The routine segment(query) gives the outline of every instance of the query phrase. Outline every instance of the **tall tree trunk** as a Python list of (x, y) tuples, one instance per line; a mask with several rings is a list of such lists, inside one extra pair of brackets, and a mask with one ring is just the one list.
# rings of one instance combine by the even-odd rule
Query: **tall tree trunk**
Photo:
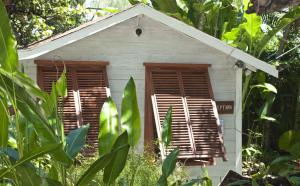
[(279, 11), (287, 7), (292, 7), (300, 5), (300, 0), (250, 0), (250, 4), (249, 2), (247, 13), (255, 13), (259, 14), (273, 12)]

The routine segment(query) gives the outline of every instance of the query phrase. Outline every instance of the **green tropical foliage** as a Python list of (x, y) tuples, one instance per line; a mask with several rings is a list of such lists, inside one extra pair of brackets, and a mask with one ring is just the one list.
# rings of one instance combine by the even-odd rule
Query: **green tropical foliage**
[(172, 106), (170, 106), (166, 114), (166, 116), (162, 125), (162, 141), (165, 146), (168, 146), (170, 144), (172, 136), (172, 126), (171, 128), (172, 120)]
[(83, 5), (84, 1), (80, 0), (59, 0), (55, 1), (39, 0), (24, 0), (20, 1), (16, 0), (11, 0), (7, 8), (9, 13), (13, 29), (17, 40), (20, 47), (26, 46), (31, 43), (51, 36), (68, 30), (77, 26), (86, 21), (85, 15), (87, 11)]
[[(87, 19), (86, 10), (83, 6), (84, 1), (62, 1), (48, 2), (42, 0), (26, 1), (13, 1), (7, 8), (9, 16), (6, 12), (2, 1), (0, 1), (0, 141), (0, 181), (14, 185), (63, 185), (74, 184), (81, 185), (94, 184), (96, 180), (104, 184), (126, 184), (143, 183), (138, 175), (143, 175), (149, 182), (160, 185), (191, 185), (196, 184), (213, 185), (206, 172), (202, 179), (188, 181), (184, 180), (169, 181), (176, 167), (177, 148), (171, 152), (165, 159), (160, 167), (160, 163), (148, 170), (142, 168), (144, 160), (137, 161), (129, 151), (137, 146), (141, 134), (140, 117), (134, 81), (130, 79), (124, 90), (119, 121), (116, 105), (110, 97), (105, 104), (100, 114), (99, 155), (78, 175), (71, 179), (68, 177), (86, 143), (85, 142), (89, 124), (84, 125), (65, 136), (64, 131), (60, 106), (67, 94), (67, 84), (65, 71), (52, 87), (51, 93), (45, 93), (25, 74), (21, 73), (19, 68), (15, 37), (21, 47), (77, 26)], [(254, 56), (275, 65), (281, 70), (279, 79), (274, 79), (261, 72), (249, 73), (244, 73), (243, 96), (243, 115), (244, 143), (246, 147), (244, 151), (244, 165), (251, 167), (258, 165), (256, 169), (247, 172), (252, 179), (252, 184), (265, 183), (265, 179), (269, 174), (284, 179), (293, 185), (299, 185), (299, 171), (295, 168), (300, 157), (299, 140), (300, 103), (299, 26), (300, 12), (299, 6), (289, 8), (285, 11), (259, 15), (245, 13), (249, 1), (219, 0), (215, 1), (209, 0), (160, 0), (140, 1), (130, 0), (131, 4), (144, 3), (180, 20)], [(170, 107), (163, 124), (162, 139), (161, 143), (168, 146), (172, 136), (172, 112)], [(108, 6), (115, 6), (116, 1), (106, 2), (106, 11), (115, 12)], [(150, 169), (160, 168), (153, 175), (149, 175)], [(122, 2), (118, 8), (128, 6)], [(8, 22), (11, 18), (12, 28)]]
[(118, 113), (116, 105), (112, 99), (113, 98), (108, 98), (106, 102), (103, 104), (102, 109), (100, 116), (100, 121), (99, 128), (100, 126), (99, 134), (99, 138), (98, 138), (101, 143), (99, 143), (99, 148), (98, 148), (100, 156), (109, 152), (110, 152), (118, 136), (119, 130), (118, 128), (119, 124), (119, 120)]
[[(17, 55), (16, 48), (16, 43), (9, 25), (7, 14), (1, 13), (0, 18), (7, 22), (0, 24), (0, 28), (4, 41), (11, 41), (2, 43), (5, 47), (4, 54), (1, 63), (6, 64), (0, 67), (0, 98), (1, 123), (0, 178), (1, 183), (8, 183), (12, 185), (21, 185), (25, 184), (34, 185), (67, 185), (71, 184), (82, 185), (92, 184), (91, 183), (96, 175), (102, 172), (103, 176), (102, 180), (104, 184), (114, 184), (127, 164), (129, 149), (135, 147), (139, 140), (141, 131), (139, 110), (137, 100), (135, 84), (132, 77), (128, 82), (124, 90), (121, 111), (121, 122), (119, 122), (118, 114), (116, 106), (114, 102), (111, 98), (107, 99), (100, 114), (99, 151), (99, 158), (95, 161), (78, 177), (74, 181), (68, 178), (68, 170), (73, 166), (78, 155), (84, 148), (89, 125), (84, 125), (77, 129), (71, 131), (65, 136), (60, 105), (67, 94), (67, 85), (66, 70), (64, 70), (57, 82), (53, 83), (50, 94), (42, 91), (37, 86), (30, 78), (17, 69), (7, 68), (12, 62), (17, 68), (18, 64), (17, 57), (10, 58), (11, 52)], [(175, 168), (176, 162), (176, 158), (179, 152), (177, 149), (168, 156), (164, 162), (162, 170), (165, 177), (169, 177)], [(17, 144), (9, 143), (10, 132)], [(168, 113), (168, 125), (171, 125), (171, 109)], [(0, 8), (4, 11), (4, 5), (0, 0)], [(131, 182), (134, 183), (135, 174), (133, 174)], [(117, 129), (122, 126), (122, 134)], [(166, 138), (170, 137), (170, 130)]]
[(131, 77), (126, 86), (123, 93), (123, 97), (121, 107), (121, 129), (128, 132), (129, 141), (130, 146), (135, 146), (138, 144), (141, 133), (140, 115), (136, 93), (136, 87), (133, 78)]
[(180, 149), (176, 148), (167, 156), (163, 163), (162, 170), (162, 174), (158, 181), (158, 185), (161, 186), (166, 186), (167, 184), (167, 179), (171, 174), (174, 170), (176, 165), (177, 157), (179, 154), (179, 150)]
[[(295, 172), (288, 170), (295, 169), (295, 160), (300, 158), (294, 158), (298, 151), (298, 143), (293, 148), (290, 146), (284, 146), (290, 143), (290, 139), (299, 128), (300, 115), (299, 92), (300, 79), (299, 78), (299, 55), (299, 6), (289, 7), (285, 11), (266, 13), (260, 9), (260, 16), (254, 13), (247, 14), (255, 1), (250, 1), (246, 0), (242, 1), (224, 0), (213, 1), (209, 0), (200, 1), (196, 0), (182, 0), (178, 1), (168, 0), (161, 1), (151, 0), (152, 6), (156, 9), (195, 27), (200, 30), (250, 54), (277, 67), (280, 71), (280, 79), (272, 78), (261, 72), (252, 72), (245, 70), (243, 81), (243, 144), (245, 145), (244, 158), (245, 173), (253, 177), (253, 185), (257, 184), (256, 180), (260, 180), (264, 176), (271, 174), (282, 176), (264, 164), (269, 164), (278, 157), (280, 158), (283, 150), (289, 153), (294, 154), (292, 159), (285, 161), (289, 165), (288, 169), (280, 164), (285, 171), (292, 174), (284, 177), (292, 184), (297, 185), (299, 179), (292, 176)], [(133, 5), (138, 1), (130, 1)], [(280, 142), (278, 146), (278, 138)]]

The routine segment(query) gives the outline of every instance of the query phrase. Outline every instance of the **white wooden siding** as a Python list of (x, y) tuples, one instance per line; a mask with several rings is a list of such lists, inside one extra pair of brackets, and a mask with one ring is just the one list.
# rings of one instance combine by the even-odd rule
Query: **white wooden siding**
[[(137, 19), (133, 18), (117, 25), (59, 49), (39, 57), (38, 59), (56, 60), (60, 58), (64, 60), (79, 60), (108, 61), (109, 63), (107, 70), (111, 94), (117, 105), (120, 107), (123, 89), (131, 75), (135, 79), (140, 110), (142, 118), (144, 115), (144, 97), (145, 83), (144, 85), (145, 74), (143, 62), (176, 63), (187, 63), (208, 64), (212, 65), (209, 71), (214, 94), (216, 101), (227, 101), (236, 100), (236, 74), (234, 67), (234, 59), (204, 44), (181, 33), (175, 31), (162, 24), (143, 16), (140, 21), (140, 26), (144, 30), (140, 37), (136, 36), (135, 31), (137, 24)], [(240, 165), (236, 165), (237, 156), (240, 152), (237, 140), (239, 135), (236, 131), (237, 126), (242, 124), (236, 122), (241, 120), (235, 118), (235, 114), (220, 115), (220, 118), (224, 120), (224, 133), (225, 145), (227, 150), (228, 162), (218, 161), (217, 165), (209, 167), (209, 173), (214, 179), (215, 185), (230, 169), (239, 170)], [(32, 61), (24, 61), (25, 70), (32, 78), (36, 79), (36, 67)], [(189, 169), (192, 176), (199, 176), (201, 171), (199, 167), (193, 167)], [(142, 136), (140, 149), (142, 149), (143, 139), (143, 134)]]

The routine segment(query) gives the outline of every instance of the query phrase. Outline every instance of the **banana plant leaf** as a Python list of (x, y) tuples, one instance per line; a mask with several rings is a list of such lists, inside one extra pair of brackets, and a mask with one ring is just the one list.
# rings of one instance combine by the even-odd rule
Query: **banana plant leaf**
[(2, 68), (10, 72), (12, 72), (16, 71), (18, 67), (18, 63), (17, 44), (9, 22), (8, 14), (7, 13), (3, 1), (0, 1), (0, 21), (1, 19), (0, 26), (0, 62), (1, 68)]
[(0, 96), (0, 147), (7, 147), (8, 141), (8, 134), (9, 122), (9, 118), (7, 109), (7, 105), (5, 101)]
[(99, 138), (98, 136), (99, 144), (99, 154), (100, 156), (105, 154), (111, 151), (114, 144), (119, 135), (118, 134), (118, 130), (119, 120), (118, 113), (116, 105), (110, 96), (105, 103), (104, 103), (100, 114), (99, 133)]
[(73, 159), (77, 156), (77, 154), (81, 151), (85, 144), (86, 140), (87, 132), (88, 134), (89, 125), (84, 125), (79, 128), (71, 131), (66, 138), (66, 151), (69, 156)]
[(49, 144), (49, 145), (42, 147), (40, 147), (34, 150), (32, 150), (32, 152), (24, 156), (20, 159), (14, 164), (8, 168), (2, 169), (0, 171), (0, 179), (2, 178), (11, 171), (19, 166), (23, 165), (28, 162), (41, 156), (47, 153), (49, 153), (55, 150), (61, 146), (61, 144)]
[(130, 146), (129, 147), (128, 140), (128, 135), (126, 131), (124, 133), (119, 136), (114, 145), (113, 148), (112, 158), (109, 164), (105, 167), (104, 171), (104, 175), (103, 179), (104, 183), (111, 184), (112, 184), (122, 171), (125, 166)]
[(125, 132), (125, 129), (128, 133), (128, 139), (129, 143), (131, 146), (135, 146), (138, 144), (141, 133), (140, 115), (139, 110), (136, 92), (136, 88), (135, 83), (132, 77), (131, 77), (126, 86), (123, 93), (123, 97), (121, 107), (121, 127)]

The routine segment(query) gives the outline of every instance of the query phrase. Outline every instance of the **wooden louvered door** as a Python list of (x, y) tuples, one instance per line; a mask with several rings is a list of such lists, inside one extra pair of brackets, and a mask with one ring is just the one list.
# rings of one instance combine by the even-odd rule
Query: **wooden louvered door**
[[(72, 70), (68, 68), (66, 68), (67, 86), (67, 92), (68, 92), (67, 96), (62, 102), (62, 108), (61, 108), (63, 112), (62, 118), (64, 125), (64, 130), (67, 135), (71, 130), (78, 128), (79, 124), (78, 118), (77, 118), (75, 105), (74, 96), (74, 84), (72, 80)], [(38, 83), (41, 87), (44, 90), (49, 93), (51, 92), (52, 84), (57, 81), (63, 71), (63, 67), (61, 66), (56, 66), (50, 65), (52, 66), (42, 66), (38, 67)]]
[(148, 78), (150, 85), (152, 104), (156, 126), (157, 136), (161, 137), (161, 124), (162, 124), (167, 111), (170, 105), (173, 107), (172, 137), (171, 144), (167, 149), (161, 145), (160, 149), (163, 157), (167, 155), (170, 151), (176, 147), (179, 147), (180, 153), (178, 158), (188, 162), (196, 162), (199, 164), (213, 164), (214, 160), (214, 157), (222, 157), (225, 161), (225, 151), (221, 134), (219, 132), (219, 128), (218, 124), (219, 120), (214, 101), (208, 73), (208, 66), (201, 68), (177, 68), (167, 67), (148, 67), (147, 72)]
[(90, 124), (90, 126), (87, 138), (87, 142), (91, 148), (86, 149), (85, 152), (89, 156), (98, 146), (99, 115), (103, 105), (109, 93), (106, 69), (107, 62), (71, 62), (65, 61), (64, 64), (60, 63), (57, 64), (51, 61), (38, 61), (38, 83), (45, 91), (50, 92), (53, 81), (54, 82), (59, 78), (65, 65), (66, 68), (67, 84), (68, 93), (67, 98), (64, 99), (63, 104), (63, 118), (65, 133), (68, 135), (69, 131), (77, 128), (84, 124)]
[(80, 98), (81, 112), (84, 125), (85, 124), (90, 123), (90, 128), (88, 134), (88, 139), (87, 137), (88, 144), (97, 149), (98, 144), (99, 116), (102, 106), (106, 99), (108, 95), (107, 89), (108, 85), (106, 77), (106, 72), (104, 68), (98, 67), (93, 68), (80, 68), (76, 69), (76, 83)]

